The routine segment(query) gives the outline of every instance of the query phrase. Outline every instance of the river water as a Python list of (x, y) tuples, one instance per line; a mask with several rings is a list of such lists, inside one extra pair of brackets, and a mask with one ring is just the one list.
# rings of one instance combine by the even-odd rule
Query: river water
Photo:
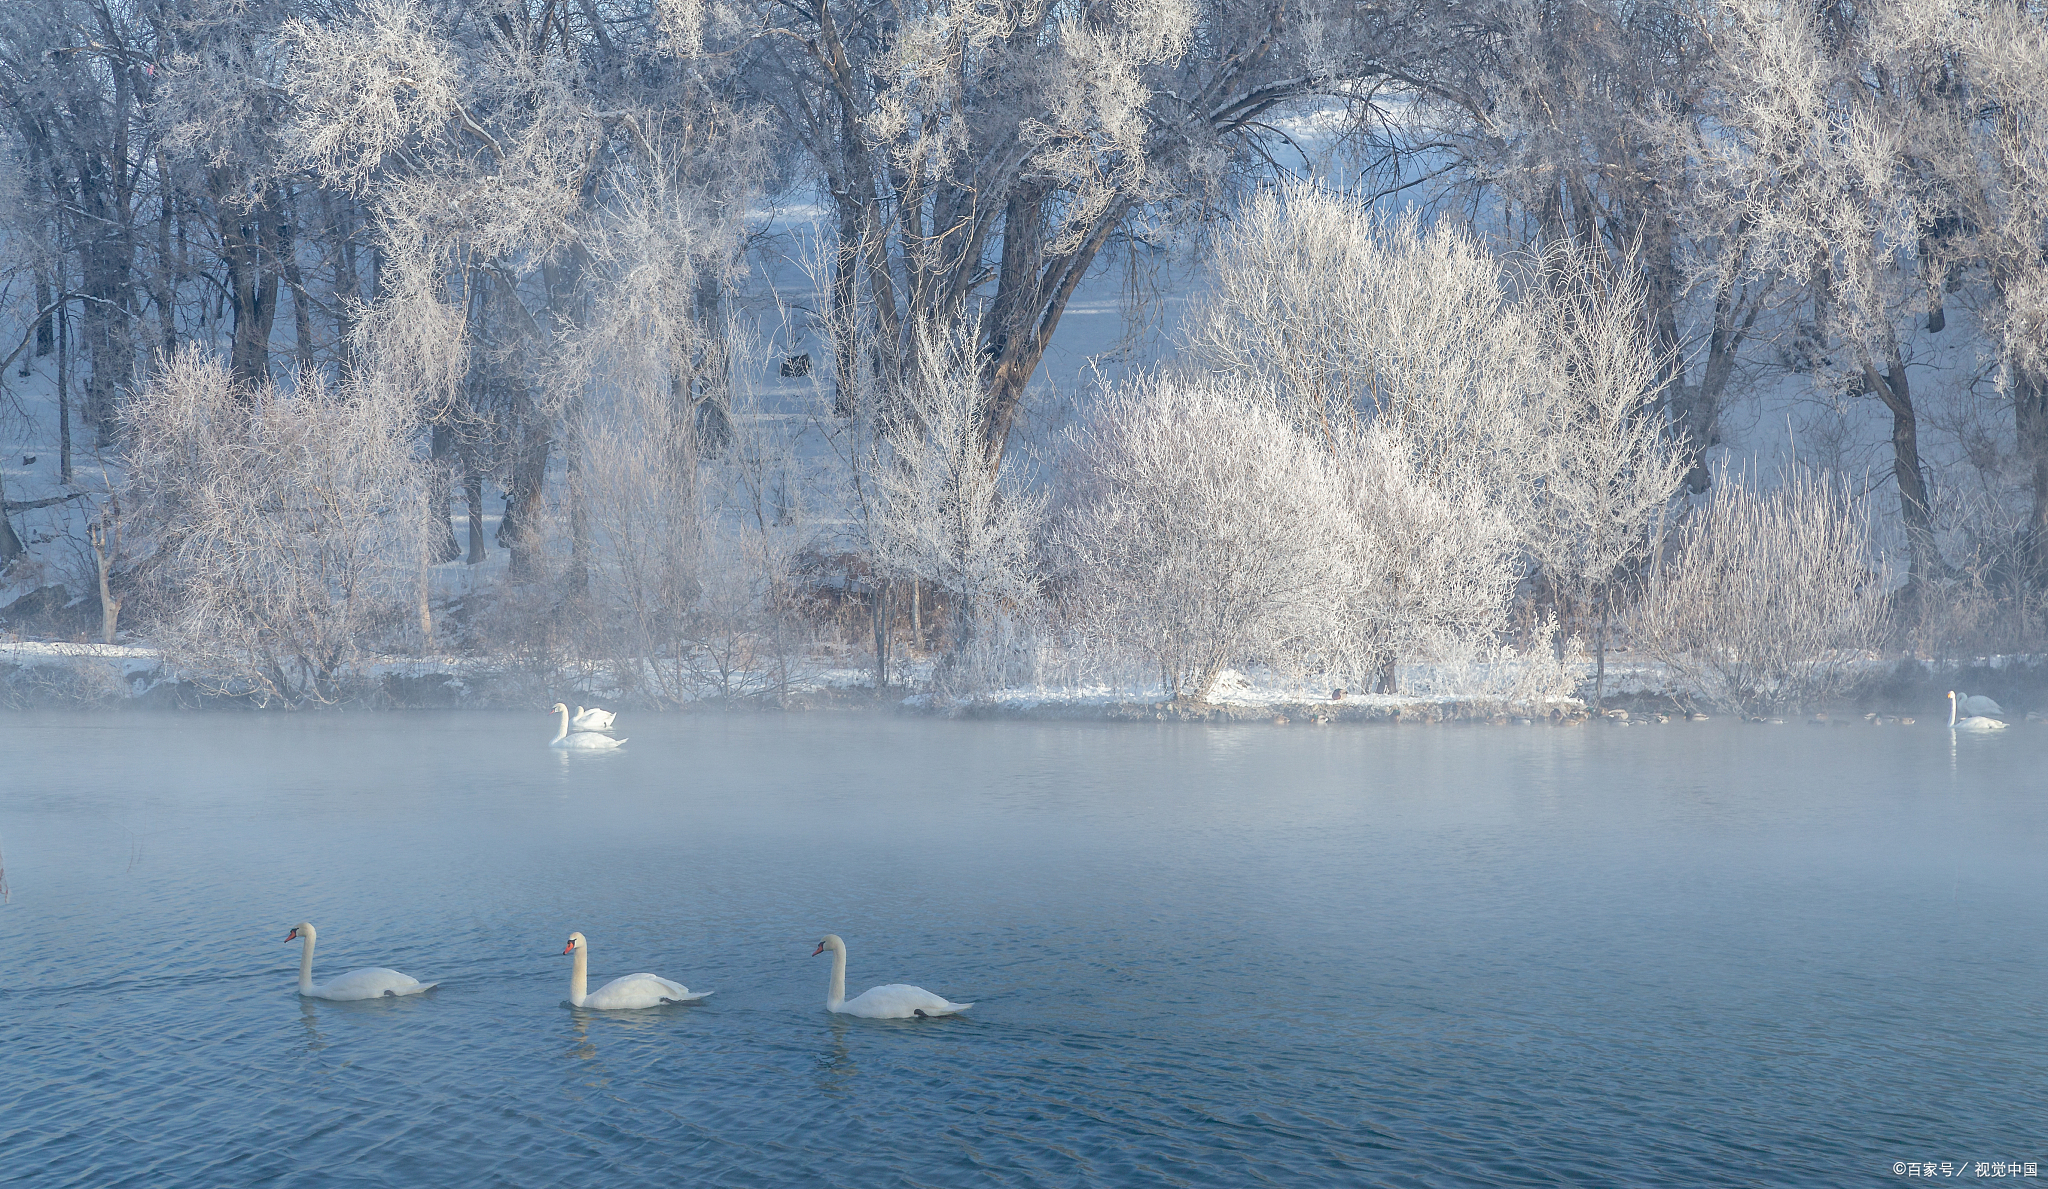
[[(35, 714), (0, 727), (0, 851), (11, 896), (0, 909), (0, 1181), (45, 1186), (402, 1186), (1737, 1185), (1910, 1183), (1923, 1164), (2048, 1162), (2047, 728), (1960, 739), (1930, 726), (1326, 727), (960, 723), (906, 718), (620, 715), (629, 744), (614, 754), (555, 754), (546, 714)], [(976, 1006), (963, 1018), (903, 1022), (839, 1018), (822, 1010), (829, 958), (809, 955), (828, 930), (848, 942), (850, 991), (902, 980)], [(592, 985), (642, 969), (716, 992), (703, 1004), (606, 1015), (567, 1006), (569, 931), (589, 936)], [(298, 921), (319, 925), (316, 978), (377, 964), (443, 983), (428, 996), (348, 1004), (297, 998)]]

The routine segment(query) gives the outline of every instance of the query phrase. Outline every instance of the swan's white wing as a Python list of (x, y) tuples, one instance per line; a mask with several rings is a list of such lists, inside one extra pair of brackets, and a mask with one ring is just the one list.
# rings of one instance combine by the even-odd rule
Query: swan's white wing
[(346, 1001), (416, 994), (433, 988), (437, 983), (422, 984), (413, 977), (388, 968), (362, 968), (337, 977), (313, 989), (312, 996), (335, 1001)]
[(1975, 716), (1961, 720), (1956, 725), (1956, 730), (1975, 731), (1993, 731), (2005, 729), (2008, 724), (1991, 718)]
[(870, 1018), (912, 1018), (921, 1012), (927, 1016), (951, 1014), (972, 1007), (973, 1003), (953, 1003), (920, 987), (904, 984), (891, 984), (872, 988), (843, 1003), (839, 1009), (840, 1013)]
[(584, 1007), (599, 1010), (632, 1010), (653, 1007), (672, 1002), (689, 1002), (705, 998), (710, 992), (692, 993), (683, 984), (647, 973), (636, 973), (613, 980), (585, 998)]
[(595, 707), (585, 709), (581, 709), (572, 717), (572, 727), (579, 730), (601, 730), (609, 728), (615, 719), (615, 714)]
[(1962, 709), (1964, 713), (1976, 716), (1989, 715), (1993, 716), (2005, 714), (2002, 708), (1994, 699), (1981, 695), (1970, 695), (1962, 699)]

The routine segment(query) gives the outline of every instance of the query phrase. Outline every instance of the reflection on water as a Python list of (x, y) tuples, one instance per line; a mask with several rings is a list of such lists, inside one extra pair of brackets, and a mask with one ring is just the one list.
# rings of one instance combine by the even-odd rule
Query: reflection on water
[[(1598, 729), (1116, 727), (836, 718), (638, 717), (629, 748), (589, 755), (553, 752), (529, 715), (103, 716), (25, 715), (12, 735), (0, 813), (12, 899), (0, 904), (1, 1181), (39, 1185), (560, 1184), (564, 1159), (609, 1184), (874, 1185), (1877, 1183), (1901, 1160), (2040, 1158), (2036, 1092), (2048, 1070), (2043, 1018), (2047, 728), (1957, 739), (1943, 727), (1810, 730), (1725, 723)], [(624, 1014), (571, 1009), (555, 940), (582, 928), (621, 964), (719, 990), (705, 1003)], [(832, 930), (849, 942), (849, 990), (909, 981), (977, 1006), (957, 1021), (868, 1021), (826, 1014), (815, 938)], [(382, 964), (443, 981), (430, 995), (345, 1004), (296, 997), (297, 950), (275, 940), (302, 918), (322, 925), (318, 976)]]
[(305, 1038), (305, 1051), (310, 1054), (317, 1053), (326, 1048), (328, 1044), (321, 1032), (319, 1016), (313, 1005), (313, 1001), (301, 995), (299, 1002), (301, 1023)]

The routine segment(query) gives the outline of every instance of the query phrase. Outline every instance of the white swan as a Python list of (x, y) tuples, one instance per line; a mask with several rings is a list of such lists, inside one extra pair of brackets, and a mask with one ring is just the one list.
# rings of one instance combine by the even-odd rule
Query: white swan
[(631, 1010), (660, 1006), (664, 1004), (693, 1002), (708, 997), (712, 992), (691, 992), (682, 984), (647, 973), (637, 973), (615, 979), (591, 994), (586, 994), (587, 978), (587, 942), (580, 932), (571, 933), (563, 954), (574, 953), (570, 989), (570, 1002), (575, 1007), (599, 1010)]
[(559, 713), (562, 721), (557, 735), (551, 742), (550, 747), (562, 749), (609, 749), (621, 746), (627, 740), (589, 731), (570, 732), (570, 712), (567, 706), (557, 702), (551, 709), (550, 713)]
[(1964, 715), (1983, 715), (2003, 717), (2006, 713), (1996, 701), (1987, 696), (1952, 692), (1952, 698), (1958, 701)]
[(1954, 691), (1950, 691), (1949, 696), (1951, 703), (1951, 717), (1950, 726), (1952, 730), (1973, 731), (1992, 731), (2006, 729), (2007, 724), (1996, 719), (1980, 716), (1965, 717), (1958, 721), (1957, 714), (1959, 695)]
[(586, 708), (577, 705), (570, 726), (579, 731), (601, 731), (608, 730), (613, 726), (616, 714), (596, 707)]
[(926, 1018), (956, 1013), (972, 1007), (973, 1003), (953, 1003), (920, 987), (903, 984), (893, 984), (873, 987), (850, 1001), (845, 998), (846, 949), (841, 937), (829, 934), (822, 938), (812, 957), (831, 949), (833, 960), (826, 1003), (828, 1012), (880, 1019)]
[(313, 983), (311, 974), (316, 932), (312, 923), (302, 922), (287, 935), (286, 942), (303, 938), (298, 987), (299, 995), (337, 1001), (345, 1001), (413, 995), (433, 989), (439, 982), (423, 984), (413, 977), (389, 968), (377, 967), (357, 969), (318, 986)]

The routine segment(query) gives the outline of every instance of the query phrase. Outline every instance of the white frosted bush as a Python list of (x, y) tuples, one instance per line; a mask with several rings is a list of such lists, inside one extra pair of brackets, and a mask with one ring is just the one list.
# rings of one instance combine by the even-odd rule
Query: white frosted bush
[(1273, 402), (1222, 384), (1159, 379), (1111, 394), (1074, 442), (1076, 471), (1088, 485), (1057, 532), (1075, 610), (1098, 641), (1149, 660), (1170, 699), (1205, 701), (1224, 668), (1285, 661), (1325, 645), (1356, 584), (1350, 505), (1325, 452), (1303, 438)]
[(425, 607), (425, 566), (431, 508), (427, 470), (411, 450), (413, 424), (403, 403), (368, 388), (333, 391), (304, 378), (288, 396), (269, 386), (251, 390), (233, 385), (225, 368), (190, 349), (166, 360), (153, 381), (133, 396), (126, 415), (135, 528), (155, 543), (146, 568), (158, 617), (152, 632), (182, 676), (211, 689), (291, 702), (334, 700), (362, 676), (367, 649), (402, 638), (412, 621), (429, 628)]
[(1652, 593), (1636, 611), (1635, 636), (1641, 646), (1667, 667), (1681, 695), (1755, 714), (1817, 705), (1839, 691), (1857, 664), (1881, 644), (1886, 628), (1887, 597), (1883, 577), (1872, 554), (1868, 508), (1834, 479), (1798, 471), (1774, 489), (1761, 490), (1738, 474), (1723, 473), (1704, 509), (1689, 526)]

